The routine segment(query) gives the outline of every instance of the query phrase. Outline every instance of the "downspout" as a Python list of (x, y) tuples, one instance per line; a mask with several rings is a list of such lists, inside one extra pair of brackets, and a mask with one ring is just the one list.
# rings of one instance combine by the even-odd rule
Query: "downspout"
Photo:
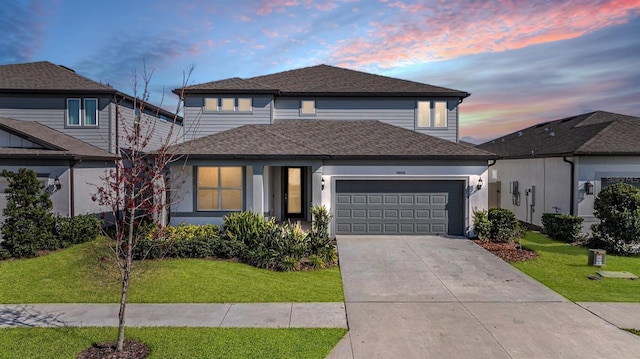
[(570, 215), (574, 215), (574, 187), (575, 173), (574, 169), (575, 167), (575, 163), (567, 159), (567, 156), (563, 156), (563, 161), (570, 164), (571, 169), (570, 182)]

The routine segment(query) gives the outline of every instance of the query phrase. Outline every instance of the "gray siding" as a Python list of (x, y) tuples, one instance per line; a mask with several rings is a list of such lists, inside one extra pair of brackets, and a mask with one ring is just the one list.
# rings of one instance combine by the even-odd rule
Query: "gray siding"
[(5, 117), (28, 121), (35, 121), (107, 151), (110, 151), (110, 137), (109, 104), (111, 101), (109, 97), (103, 97), (99, 98), (98, 127), (66, 127), (66, 98), (96, 98), (96, 96), (78, 95), (69, 95), (67, 96), (46, 96), (39, 97), (31, 96), (27, 97), (11, 96), (0, 96), (0, 116)]
[[(185, 99), (184, 116), (184, 126), (186, 139), (191, 139), (213, 134), (248, 124), (270, 124), (272, 121), (272, 96), (256, 96), (235, 95), (192, 96)], [(203, 111), (204, 101), (204, 97), (215, 97), (220, 98), (224, 97), (245, 98), (252, 97), (253, 113), (210, 112)]]
[[(161, 119), (153, 114), (144, 113), (141, 124), (147, 128), (142, 133), (146, 133), (146, 131), (152, 131), (150, 140), (146, 150), (154, 150), (165, 144), (170, 145), (181, 143), (184, 135), (183, 126), (179, 125), (173, 126), (173, 119), (165, 120)], [(127, 147), (126, 130), (133, 130), (133, 123), (135, 116), (134, 110), (130, 104), (126, 105), (123, 104), (119, 105), (112, 104), (112, 113), (115, 114), (116, 106), (120, 116), (118, 120), (119, 130), (119, 147)], [(112, 138), (117, 137), (113, 129)], [(171, 133), (171, 137), (168, 141), (167, 139)], [(113, 147), (115, 148), (115, 143)]]
[(4, 131), (0, 131), (0, 147), (17, 148), (44, 148), (37, 144), (23, 138)]
[[(458, 116), (457, 111), (457, 101), (448, 101), (448, 128), (441, 128), (425, 129), (416, 127), (416, 101), (442, 101), (446, 99), (400, 98), (314, 98), (310, 97), (300, 98), (290, 98), (276, 98), (275, 103), (274, 119), (301, 119), (305, 118), (327, 120), (377, 120), (411, 130), (452, 141), (457, 141)], [(300, 104), (301, 100), (316, 100), (316, 113), (312, 115), (300, 115)]]

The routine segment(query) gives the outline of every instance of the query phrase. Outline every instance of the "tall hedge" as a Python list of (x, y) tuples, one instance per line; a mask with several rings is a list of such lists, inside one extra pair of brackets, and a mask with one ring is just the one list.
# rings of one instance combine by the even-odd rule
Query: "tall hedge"
[(602, 190), (598, 195), (594, 204), (594, 214), (601, 222), (593, 225), (592, 226), (593, 236), (592, 241), (592, 245), (597, 245), (606, 250), (615, 254), (624, 255), (640, 255), (640, 189), (634, 187), (625, 183), (617, 183)]
[(581, 217), (565, 214), (553, 213), (543, 213), (542, 217), (542, 221), (545, 233), (552, 238), (570, 243), (576, 242), (582, 238), (582, 223), (584, 219)]

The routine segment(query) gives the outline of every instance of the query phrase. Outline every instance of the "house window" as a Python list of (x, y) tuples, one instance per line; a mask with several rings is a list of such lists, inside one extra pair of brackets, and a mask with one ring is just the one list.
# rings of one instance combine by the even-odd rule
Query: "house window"
[(238, 98), (238, 106), (237, 111), (240, 112), (251, 112), (252, 110), (252, 102), (251, 98)]
[(303, 115), (312, 115), (316, 113), (315, 102), (314, 100), (303, 100), (302, 102), (301, 100), (300, 114)]
[(213, 112), (218, 110), (218, 98), (205, 98), (204, 101), (204, 110), (208, 112)]
[(82, 100), (78, 98), (69, 98), (67, 101), (67, 126), (89, 126), (93, 127), (98, 125), (98, 100), (94, 98), (87, 98)]
[(242, 167), (198, 167), (197, 172), (197, 209), (200, 211), (212, 211), (223, 210), (227, 211), (238, 210), (242, 210), (243, 194), (243, 172)]
[(447, 128), (447, 102), (443, 101), (418, 101), (417, 106), (416, 127), (421, 128)]
[(222, 111), (229, 112), (233, 112), (235, 108), (235, 98), (222, 98), (222, 102), (220, 110)]

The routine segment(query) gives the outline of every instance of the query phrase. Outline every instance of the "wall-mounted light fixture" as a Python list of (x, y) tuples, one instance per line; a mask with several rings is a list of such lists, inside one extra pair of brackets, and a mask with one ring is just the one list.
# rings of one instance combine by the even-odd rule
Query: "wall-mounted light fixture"
[(54, 185), (56, 190), (60, 190), (62, 186), (60, 181), (58, 177), (57, 176), (54, 180)]
[(585, 194), (592, 195), (594, 192), (594, 185), (588, 181), (584, 183), (584, 186)]
[(483, 181), (482, 178), (479, 178), (476, 186), (477, 190), (480, 190), (481, 189), (483, 185)]
[(325, 186), (325, 180), (323, 177), (321, 180), (321, 189), (324, 190)]

